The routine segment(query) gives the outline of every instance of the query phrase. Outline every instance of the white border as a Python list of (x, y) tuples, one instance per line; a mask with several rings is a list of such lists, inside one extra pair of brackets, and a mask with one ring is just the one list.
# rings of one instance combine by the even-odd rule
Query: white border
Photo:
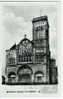
[[(57, 34), (58, 46), (58, 53), (57, 51), (58, 55), (57, 53), (58, 57), (58, 66), (59, 78), (58, 91), (57, 93), (51, 93), (53, 94), (49, 93), (22, 93), (24, 94), (18, 93), (20, 94), (16, 93), (15, 94), (11, 93), (13, 94), (9, 93), (9, 94), (5, 92), (7, 90), (5, 89), (10, 89), (11, 87), (12, 91), (14, 88), (14, 91), (16, 87), (17, 87), (17, 89), (21, 88), (22, 90), (23, 86), (5, 86), (6, 85), (1, 86), (3, 85), (0, 85), (0, 96), (5, 96), (3, 97), (10, 96), (8, 97), (15, 96), (13, 97), (27, 96), (32, 96), (30, 97), (34, 96), (47, 96), (45, 97), (50, 96), (54, 96), (52, 97), (56, 96), (60, 96), (61, 92), (61, 73), (62, 71), (60, 67), (61, 67), (61, 60), (62, 62), (61, 56), (62, 58), (61, 49), (61, 38), (63, 35), (61, 35), (61, 33), (60, 28), (61, 30), (60, 26), (61, 28), (61, 23), (60, 19), (62, 18), (60, 18), (61, 12), (60, 14), (61, 11), (59, 5), (60, 7), (60, 3), (57, 4), (59, 4), (58, 7), (59, 7), (58, 12), (58, 18), (57, 16), (58, 20), (58, 34), (57, 32), (58, 36)], [(1, 72), (0, 73), (0, 81), (1, 79)], [(25, 86), (25, 90), (26, 89), (29, 87)], [(36, 91), (37, 89), (38, 88), (35, 89)], [(39, 87), (40, 89), (40, 84)], [(1, 67), (0, 70), (1, 71)], [(34, 86), (32, 87), (34, 88)], [(13, 0), (11, 0), (11, 1), (12, 1)], [(27, 0), (25, 0), (25, 1), (26, 1)], [(38, 0), (36, 0), (36, 1), (37, 1)], [(59, 39), (59, 37), (60, 37), (60, 38)], [(45, 94), (46, 94), (47, 95), (45, 95)]]

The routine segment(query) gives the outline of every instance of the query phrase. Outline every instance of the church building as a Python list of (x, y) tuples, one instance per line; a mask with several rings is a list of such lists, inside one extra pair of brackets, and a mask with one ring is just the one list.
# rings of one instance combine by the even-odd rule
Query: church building
[(10, 84), (57, 84), (58, 82), (57, 78), (58, 74), (57, 73), (57, 68), (55, 59), (51, 59), (50, 49), (49, 42), (49, 26), (48, 17), (46, 16), (41, 16), (39, 17), (33, 18), (32, 23), (32, 41), (27, 38), (25, 33), (25, 35), (24, 38), (18, 43), (20, 44), (14, 44), (10, 49), (6, 50), (6, 62), (5, 73), (6, 77), (5, 79), (5, 83)]

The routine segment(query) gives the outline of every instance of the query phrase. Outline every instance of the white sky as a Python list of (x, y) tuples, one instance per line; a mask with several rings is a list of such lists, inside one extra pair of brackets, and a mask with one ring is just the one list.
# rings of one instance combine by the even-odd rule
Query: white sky
[[(47, 15), (48, 17), (50, 28), (49, 28), (50, 46), (51, 56), (54, 58), (56, 58), (57, 44), (57, 4), (56, 2), (52, 3), (54, 2), (47, 2), (49, 3), (44, 2), (40, 3), (42, 2), (38, 3), (37, 2), (33, 3), (24, 3), (20, 2), (22, 3), (0, 3), (0, 44), (1, 42), (0, 47), (1, 61), (2, 67), (5, 67), (5, 50), (10, 48), (14, 43), (19, 43), (22, 38), (23, 40), (24, 34), (27, 34), (27, 38), (31, 39), (32, 41), (32, 21), (33, 17), (36, 17), (42, 15)], [(41, 9), (41, 13), (40, 11)]]

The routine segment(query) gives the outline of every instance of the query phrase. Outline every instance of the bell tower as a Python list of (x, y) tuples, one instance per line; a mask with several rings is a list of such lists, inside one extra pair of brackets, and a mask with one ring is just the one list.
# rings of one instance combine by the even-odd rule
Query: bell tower
[(45, 65), (46, 72), (45, 76), (46, 74), (46, 81), (48, 84), (49, 80), (49, 59), (50, 55), (49, 46), (49, 28), (48, 17), (46, 16), (42, 16), (34, 18), (33, 18), (32, 22), (33, 28), (33, 40), (35, 52), (35, 62), (40, 63), (43, 65)]
[[(36, 47), (36, 45), (38, 41), (41, 40), (39, 41), (43, 40), (47, 40), (45, 41), (49, 42), (49, 30), (48, 17), (46, 16), (40, 16), (42, 17), (33, 18), (32, 22), (33, 24), (33, 40)], [(41, 46), (41, 45), (40, 44), (40, 46)], [(36, 41), (37, 41), (37, 42), (36, 42)]]

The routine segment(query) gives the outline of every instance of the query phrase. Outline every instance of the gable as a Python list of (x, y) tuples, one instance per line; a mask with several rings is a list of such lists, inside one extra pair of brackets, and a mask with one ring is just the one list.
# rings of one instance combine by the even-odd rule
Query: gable
[(22, 55), (28, 55), (32, 53), (32, 47), (33, 49), (32, 44), (32, 43), (28, 38), (27, 40), (26, 38), (22, 40), (19, 44), (19, 54)]

